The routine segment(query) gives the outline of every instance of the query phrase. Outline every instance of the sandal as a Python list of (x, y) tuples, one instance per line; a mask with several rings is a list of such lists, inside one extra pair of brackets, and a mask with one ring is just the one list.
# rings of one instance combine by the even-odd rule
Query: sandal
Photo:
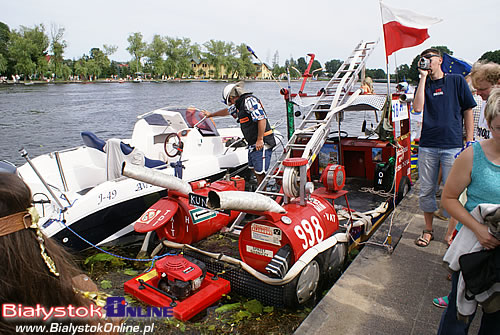
[(438, 210), (434, 212), (433, 211), (433, 215), (437, 218), (441, 220), (447, 221), (449, 219), (445, 216), (444, 216), (440, 208), (439, 210)]
[(443, 296), (445, 297), (434, 298), (433, 300), (433, 304), (438, 307), (441, 308), (447, 308), (449, 303), (448, 296)]
[[(434, 238), (433, 234), (433, 230), (423, 230), (422, 234), (415, 240), (415, 244), (420, 247), (427, 247), (429, 244)], [(430, 238), (428, 239), (424, 238), (425, 233), (430, 235)]]

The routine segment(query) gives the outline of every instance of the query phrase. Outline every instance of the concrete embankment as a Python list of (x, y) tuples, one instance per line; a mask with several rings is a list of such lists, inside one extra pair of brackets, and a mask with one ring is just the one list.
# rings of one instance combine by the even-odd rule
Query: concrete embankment
[[(443, 309), (436, 307), (432, 304), (433, 298), (448, 294), (452, 283), (446, 279), (447, 273), (442, 264), (442, 258), (446, 250), (444, 238), (448, 222), (434, 218), (434, 239), (429, 246), (424, 248), (416, 246), (414, 242), (424, 227), (423, 213), (418, 209), (418, 181), (395, 211), (391, 230), (393, 253), (384, 248), (371, 243), (366, 245), (338, 281), (313, 310), (296, 331), (295, 335), (310, 334), (381, 334), (436, 334)], [(381, 244), (385, 239), (391, 223), (390, 216), (369, 241)], [(469, 334), (477, 333), (481, 313), (477, 312)]]

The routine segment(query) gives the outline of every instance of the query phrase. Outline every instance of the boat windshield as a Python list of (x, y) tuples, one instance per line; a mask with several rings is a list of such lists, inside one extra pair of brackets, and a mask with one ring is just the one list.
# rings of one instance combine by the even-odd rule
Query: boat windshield
[(193, 107), (177, 109), (175, 111), (180, 113), (186, 122), (189, 127), (192, 128), (197, 124), (196, 128), (197, 127), (203, 136), (219, 136), (218, 132), (214, 123), (211, 118), (207, 118), (200, 122), (204, 118), (204, 114), (198, 109)]

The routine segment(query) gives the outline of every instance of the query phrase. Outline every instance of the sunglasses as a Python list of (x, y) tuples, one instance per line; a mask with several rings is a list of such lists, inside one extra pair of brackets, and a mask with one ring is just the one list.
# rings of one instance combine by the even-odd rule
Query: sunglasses
[(431, 59), (433, 57), (440, 57), (439, 55), (433, 54), (429, 54), (427, 55), (421, 56), (427, 59)]

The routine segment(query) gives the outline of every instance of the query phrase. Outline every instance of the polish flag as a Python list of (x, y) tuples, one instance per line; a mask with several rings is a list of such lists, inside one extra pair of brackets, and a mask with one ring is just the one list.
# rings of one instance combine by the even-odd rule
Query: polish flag
[(441, 22), (442, 19), (421, 15), (408, 10), (402, 9), (392, 8), (380, 2), (383, 25), (386, 53), (387, 58), (394, 52), (401, 49), (419, 45), (429, 38), (427, 29), (432, 25)]

